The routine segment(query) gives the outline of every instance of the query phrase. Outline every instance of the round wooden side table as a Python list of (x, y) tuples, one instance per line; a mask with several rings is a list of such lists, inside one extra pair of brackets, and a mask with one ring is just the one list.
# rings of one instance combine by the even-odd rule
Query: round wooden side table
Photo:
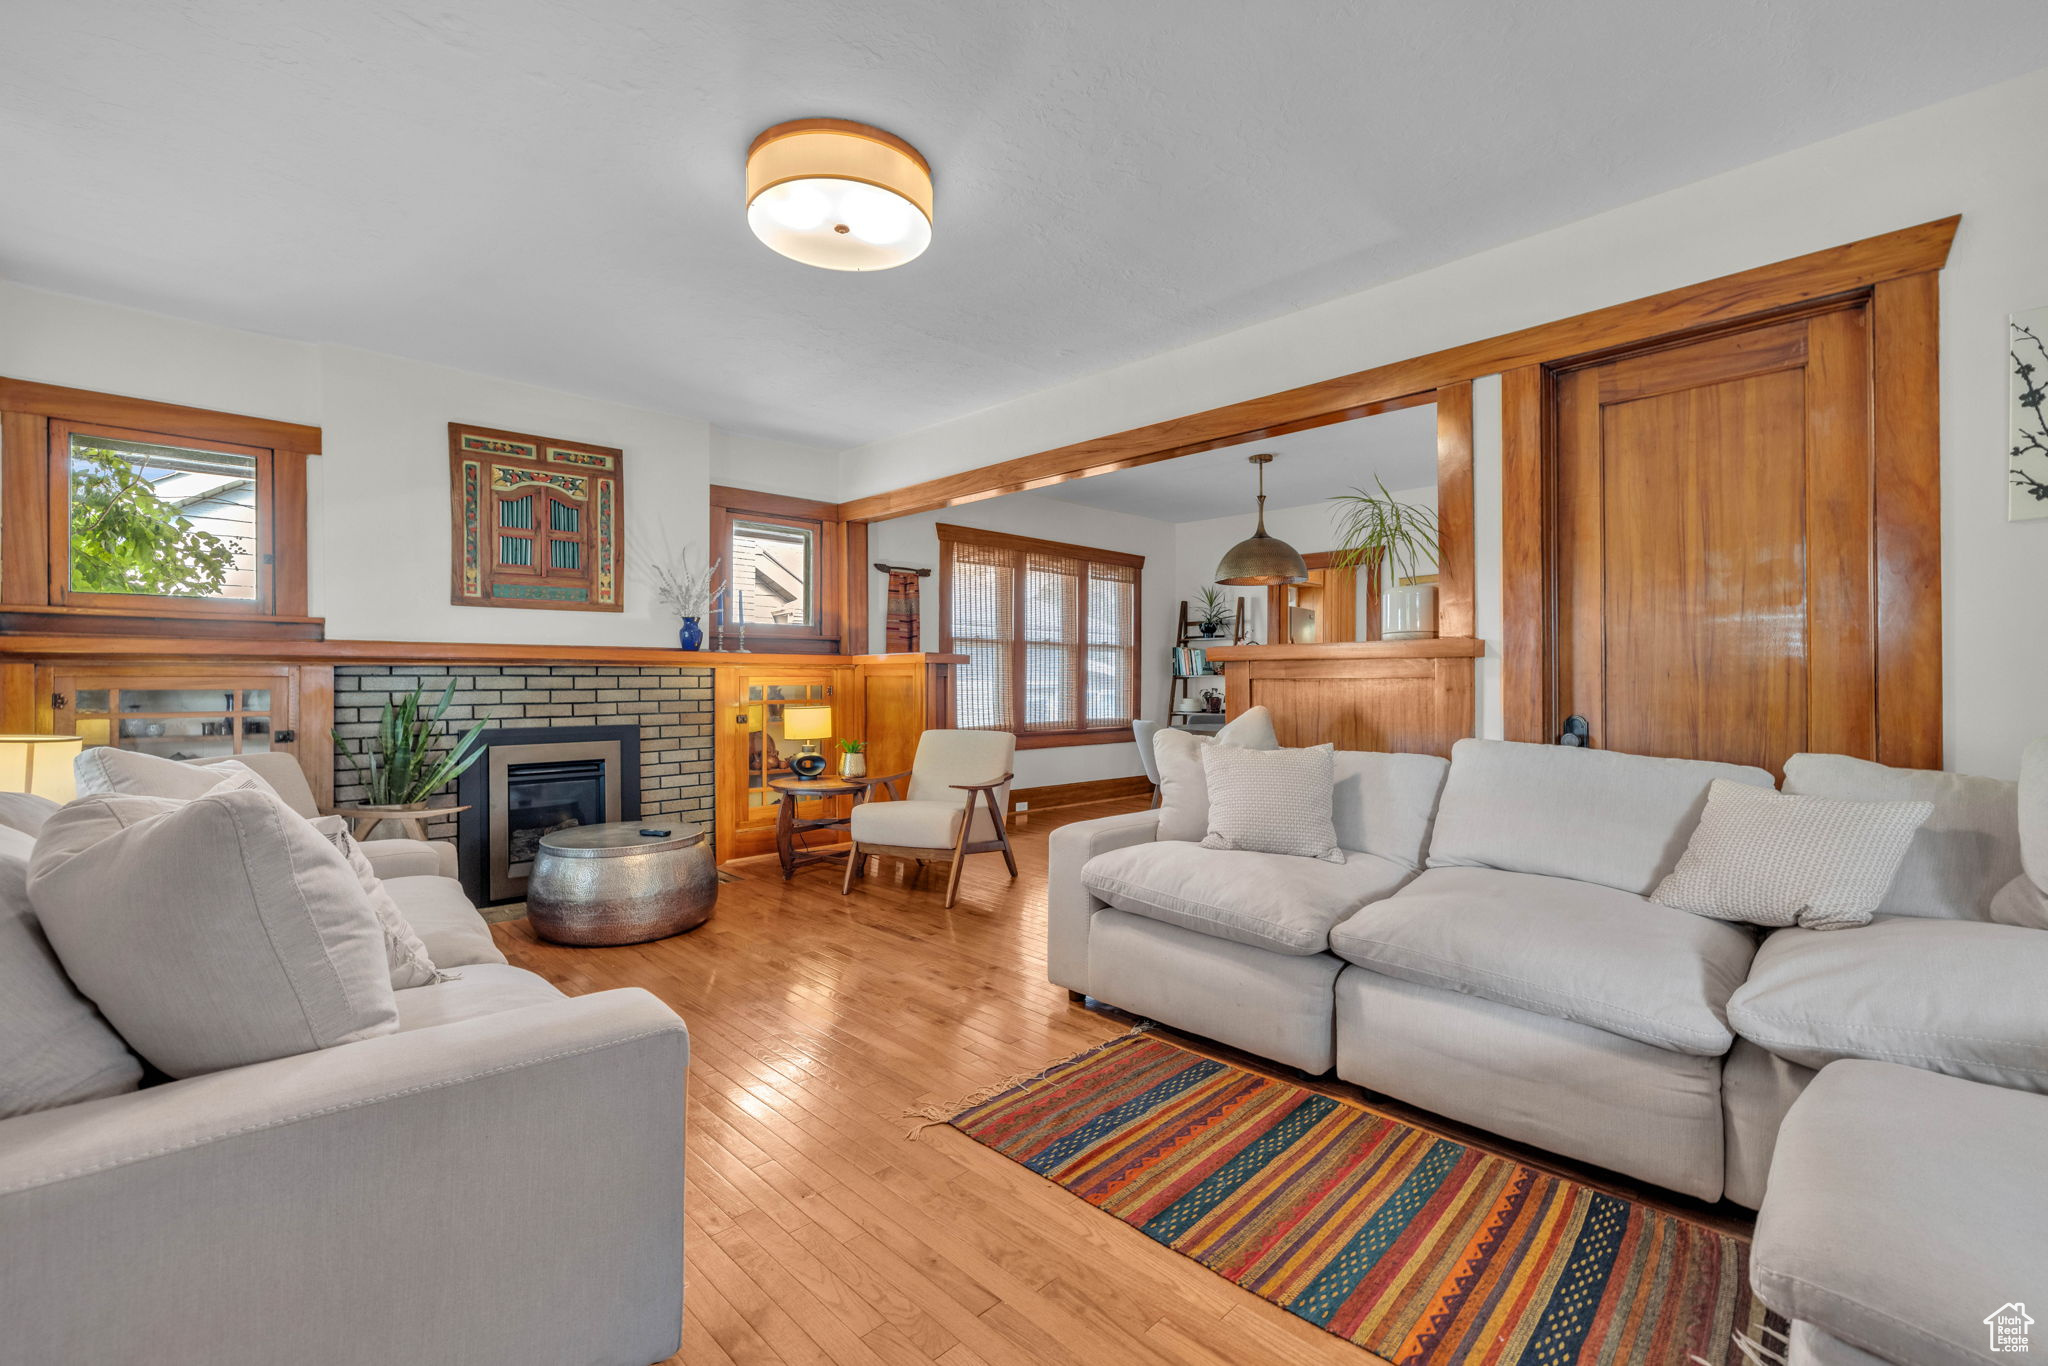
[(538, 936), (556, 943), (584, 946), (624, 945), (662, 938), (695, 928), (711, 917), (719, 889), (713, 854), (701, 825), (659, 816), (651, 820), (574, 826), (541, 837), (527, 888), (527, 915)]
[(814, 819), (799, 819), (795, 811), (800, 800), (853, 795), (857, 804), (866, 794), (869, 784), (865, 780), (830, 777), (807, 779), (792, 777), (776, 777), (768, 780), (767, 786), (781, 796), (776, 825), (776, 843), (783, 877), (788, 881), (798, 868), (811, 863), (844, 858), (848, 850), (840, 849), (815, 852), (797, 849), (796, 835), (811, 830), (847, 827), (851, 818), (842, 816)]

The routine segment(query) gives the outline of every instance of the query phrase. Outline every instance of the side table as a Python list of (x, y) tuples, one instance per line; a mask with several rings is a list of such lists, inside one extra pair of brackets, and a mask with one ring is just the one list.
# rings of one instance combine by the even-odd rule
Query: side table
[(800, 800), (852, 795), (857, 803), (864, 799), (869, 785), (865, 780), (825, 777), (811, 779), (776, 777), (768, 780), (767, 786), (781, 796), (776, 825), (777, 850), (784, 879), (789, 880), (798, 868), (811, 863), (846, 857), (845, 849), (813, 852), (797, 849), (796, 835), (810, 830), (847, 827), (851, 818), (843, 816), (800, 820), (795, 811)]
[(409, 838), (422, 841), (427, 840), (426, 825), (429, 820), (470, 810), (468, 805), (421, 807), (390, 807), (359, 805), (334, 806), (327, 814), (341, 815), (349, 820), (353, 837), (359, 842), (366, 841), (379, 824), (389, 820), (400, 824)]

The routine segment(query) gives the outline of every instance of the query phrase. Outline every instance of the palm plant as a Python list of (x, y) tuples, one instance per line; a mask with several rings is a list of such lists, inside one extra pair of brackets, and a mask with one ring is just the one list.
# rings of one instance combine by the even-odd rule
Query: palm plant
[(1206, 586), (1200, 591), (1201, 607), (1198, 623), (1204, 634), (1213, 636), (1220, 633), (1223, 627), (1229, 622), (1231, 613), (1225, 596), (1213, 586)]
[(381, 712), (375, 737), (369, 737), (361, 756), (351, 752), (339, 736), (329, 731), (337, 754), (368, 787), (368, 804), (384, 806), (419, 805), (482, 757), (479, 739), (487, 723), (479, 720), (447, 748), (436, 747), (445, 731), (442, 719), (451, 702), (456, 683), (452, 678), (437, 703), (424, 709), (425, 685), (416, 685), (411, 695), (395, 702), (388, 699)]
[(1333, 560), (1337, 567), (1365, 566), (1374, 575), (1384, 566), (1392, 568), (1397, 578), (1418, 573), (1424, 564), (1435, 566), (1438, 554), (1438, 526), (1435, 514), (1430, 508), (1399, 502), (1376, 476), (1376, 494), (1359, 489), (1333, 498), (1339, 547)]

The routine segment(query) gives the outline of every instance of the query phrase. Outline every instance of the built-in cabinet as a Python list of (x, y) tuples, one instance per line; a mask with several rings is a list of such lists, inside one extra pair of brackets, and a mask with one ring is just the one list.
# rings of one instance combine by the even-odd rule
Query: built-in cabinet
[(278, 750), (298, 756), (317, 797), (324, 804), (331, 796), (332, 666), (235, 662), (221, 666), (83, 659), (6, 668), (30, 673), (27, 688), (10, 687), (8, 728), (81, 736), (88, 747), (105, 745), (182, 760)]

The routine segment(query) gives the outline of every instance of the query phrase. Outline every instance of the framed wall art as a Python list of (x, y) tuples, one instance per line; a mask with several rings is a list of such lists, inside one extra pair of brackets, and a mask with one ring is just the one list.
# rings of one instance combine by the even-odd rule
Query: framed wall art
[(452, 602), (465, 606), (617, 612), (622, 610), (624, 492), (621, 450), (591, 444), (453, 423), (449, 425), (453, 531)]
[(2048, 408), (2043, 407), (2048, 395), (2048, 305), (2011, 315), (2009, 322), (2009, 462), (2008, 469), (2009, 521), (2048, 517)]

